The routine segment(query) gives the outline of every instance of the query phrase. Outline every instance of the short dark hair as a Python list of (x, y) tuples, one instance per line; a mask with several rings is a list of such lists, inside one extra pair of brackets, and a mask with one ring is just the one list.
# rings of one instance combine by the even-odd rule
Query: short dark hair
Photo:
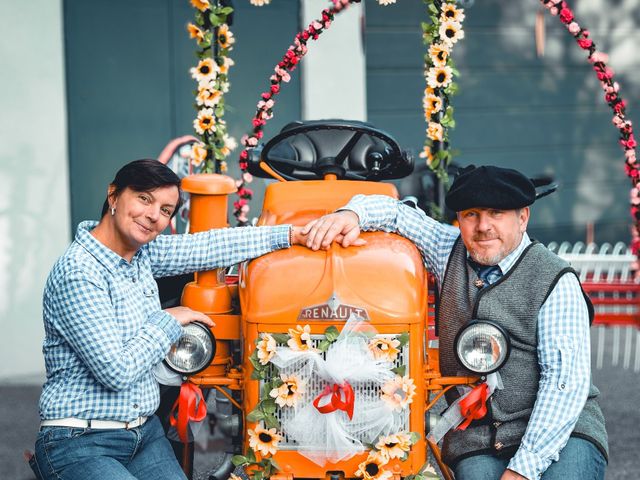
[[(130, 162), (121, 168), (116, 174), (114, 180), (109, 184), (115, 186), (115, 190), (111, 195), (116, 196), (126, 188), (130, 188), (136, 192), (151, 191), (161, 187), (172, 186), (177, 186), (179, 193), (178, 202), (171, 216), (175, 216), (182, 203), (182, 191), (180, 187), (180, 178), (168, 167), (164, 164), (156, 160), (150, 159), (143, 159)], [(102, 210), (101, 218), (106, 214), (109, 209), (109, 197), (104, 202)]]

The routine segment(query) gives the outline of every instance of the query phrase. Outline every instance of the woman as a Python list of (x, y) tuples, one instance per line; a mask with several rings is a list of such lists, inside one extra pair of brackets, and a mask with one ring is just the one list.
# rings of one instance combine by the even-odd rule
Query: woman
[(45, 336), (43, 348), (48, 376), (40, 399), (41, 428), (37, 438), (35, 458), (42, 479), (185, 479), (155, 412), (159, 404), (159, 389), (151, 371), (153, 366), (162, 360), (181, 335), (181, 326), (197, 321), (214, 326), (208, 316), (185, 307), (161, 309), (155, 277), (169, 276), (231, 265), (296, 243), (303, 244), (300, 228), (287, 225), (271, 227), (220, 229), (189, 235), (160, 235), (180, 207), (180, 180), (168, 167), (154, 160), (138, 160), (123, 166), (110, 185), (99, 223), (88, 221), (80, 223), (74, 241), (54, 266), (47, 280), (43, 301)]

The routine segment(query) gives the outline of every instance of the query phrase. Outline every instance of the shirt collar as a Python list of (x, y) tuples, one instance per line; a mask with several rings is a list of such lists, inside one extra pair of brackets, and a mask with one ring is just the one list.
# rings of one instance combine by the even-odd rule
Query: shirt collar
[(525, 231), (519, 245), (508, 255), (498, 263), (498, 264), (503, 274), (506, 274), (514, 265), (517, 260), (521, 255), (528, 245), (532, 243), (527, 233)]
[(129, 264), (126, 260), (96, 239), (90, 232), (98, 225), (98, 221), (83, 221), (78, 225), (75, 237), (75, 241), (79, 244), (89, 253), (93, 256), (108, 269), (115, 270), (121, 264)]

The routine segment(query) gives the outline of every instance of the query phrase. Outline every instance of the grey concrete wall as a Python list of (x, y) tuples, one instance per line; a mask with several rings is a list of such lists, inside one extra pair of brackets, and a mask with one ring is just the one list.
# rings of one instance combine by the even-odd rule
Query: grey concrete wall
[(2, 347), (0, 351), (0, 382), (13, 381), (40, 382), (44, 372), (41, 345), (44, 334), (41, 317), (42, 290), (49, 270), (69, 242), (69, 215), (67, 149), (61, 0), (0, 0), (0, 29), (3, 33), (3, 40), (0, 44), (0, 191), (0, 326), (2, 334)]
[[(355, 4), (337, 15), (329, 29), (320, 36), (318, 40), (308, 42), (309, 52), (302, 62), (302, 101), (303, 119), (310, 120), (332, 118), (339, 118), (355, 120), (367, 120), (366, 97), (366, 72), (362, 30), (363, 4)], [(321, 16), (321, 10), (327, 6), (316, 0), (301, 0), (303, 21), (304, 27)]]

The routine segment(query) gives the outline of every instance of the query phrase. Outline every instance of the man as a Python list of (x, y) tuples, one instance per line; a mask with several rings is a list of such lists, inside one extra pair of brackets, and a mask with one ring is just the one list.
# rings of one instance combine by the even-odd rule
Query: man
[(537, 242), (532, 242), (526, 232), (531, 204), (537, 199), (533, 181), (516, 171), (492, 166), (466, 168), (454, 182), (445, 199), (447, 206), (458, 214), (459, 229), (436, 222), (421, 211), (385, 196), (356, 196), (342, 209), (308, 224), (302, 232), (309, 232), (307, 245), (313, 249), (326, 248), (335, 240), (345, 247), (352, 244), (363, 230), (380, 230), (397, 233), (413, 241), (421, 252), (427, 268), (435, 274), (440, 291), (438, 315), (440, 340), (440, 367), (444, 376), (471, 374), (456, 360), (453, 343), (457, 332), (471, 319), (493, 320), (501, 324), (511, 336), (511, 356), (499, 372), (505, 388), (496, 390), (488, 402), (488, 413), (484, 418), (473, 422), (467, 429), (450, 431), (444, 438), (443, 456), (458, 480), (479, 479), (581, 479), (603, 479), (607, 460), (607, 438), (602, 413), (595, 399), (599, 392), (591, 383), (589, 326), (594, 311), (570, 266)]

